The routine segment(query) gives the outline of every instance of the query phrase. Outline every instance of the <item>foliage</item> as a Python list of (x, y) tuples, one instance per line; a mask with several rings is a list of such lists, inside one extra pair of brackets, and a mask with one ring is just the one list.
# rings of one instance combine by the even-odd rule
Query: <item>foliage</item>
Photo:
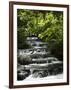
[(22, 65), (30, 64), (32, 61), (31, 57), (27, 55), (22, 55), (18, 56), (18, 63)]
[[(18, 23), (17, 21), (18, 31), (18, 48), (25, 48), (26, 44), (29, 48), (29, 45), (25, 42), (26, 38), (29, 34), (30, 33), (39, 35), (37, 36), (44, 41), (48, 42), (48, 46), (51, 51), (54, 55), (62, 58), (63, 56), (63, 52), (62, 54), (63, 50), (63, 12), (59, 11), (43, 11), (39, 10), (41, 11), (35, 10), (28, 10), (18, 9), (17, 12), (17, 19)], [(58, 50), (60, 50), (59, 54), (58, 51)], [(58, 52), (58, 56), (57, 54)]]

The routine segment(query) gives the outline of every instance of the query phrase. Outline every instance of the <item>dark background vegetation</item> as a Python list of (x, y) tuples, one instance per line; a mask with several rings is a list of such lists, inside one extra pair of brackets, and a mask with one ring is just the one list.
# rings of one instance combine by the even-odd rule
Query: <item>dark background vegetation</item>
[(51, 54), (58, 58), (60, 59), (58, 60), (63, 60), (63, 12), (59, 11), (44, 11), (32, 10), (28, 10), (18, 9), (17, 12), (17, 34), (18, 42), (17, 40), (18, 45), (18, 49), (23, 49), (27, 48), (26, 49), (31, 47), (31, 46), (27, 44), (26, 39), (26, 37), (30, 34), (28, 33), (37, 34), (40, 39), (42, 39), (42, 41), (48, 42), (48, 47), (47, 47), (51, 52)]

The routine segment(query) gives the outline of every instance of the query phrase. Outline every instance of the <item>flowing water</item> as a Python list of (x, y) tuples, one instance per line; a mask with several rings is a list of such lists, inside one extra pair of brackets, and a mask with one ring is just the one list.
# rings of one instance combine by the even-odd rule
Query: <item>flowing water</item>
[(18, 61), (17, 77), (18, 80), (21, 80), (33, 78), (39, 78), (37, 77), (41, 78), (45, 78), (44, 77), (48, 79), (47, 77), (52, 76), (52, 75), (55, 76), (60, 74), (62, 78), (63, 67), (63, 63), (56, 58), (54, 57), (52, 57), (51, 53), (48, 49), (48, 43), (46, 42), (41, 42), (43, 41), (38, 38), (39, 37), (34, 36), (32, 37), (27, 37), (27, 43), (32, 46), (32, 48), (26, 49), (21, 49), (23, 50), (19, 49), (18, 52), (19, 60), (18, 58), (19, 63)]

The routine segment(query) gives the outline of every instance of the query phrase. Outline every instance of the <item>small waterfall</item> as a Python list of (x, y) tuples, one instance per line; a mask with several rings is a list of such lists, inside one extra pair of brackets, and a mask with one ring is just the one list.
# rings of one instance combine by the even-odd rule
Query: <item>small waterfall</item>
[(22, 80), (29, 76), (31, 73), (32, 75), (32, 77), (36, 78), (37, 77), (41, 77), (39, 78), (45, 77), (51, 75), (55, 75), (59, 73), (62, 73), (63, 69), (63, 63), (56, 58), (51, 56), (50, 50), (49, 52), (48, 49), (48, 43), (46, 42), (42, 42), (41, 38), (40, 40), (36, 35), (32, 36), (28, 36), (26, 40), (26, 42), (30, 45), (31, 45), (32, 48), (26, 49), (24, 49), (20, 50), (19, 48), (18, 53), (18, 65), (17, 74), (17, 78), (18, 80)]

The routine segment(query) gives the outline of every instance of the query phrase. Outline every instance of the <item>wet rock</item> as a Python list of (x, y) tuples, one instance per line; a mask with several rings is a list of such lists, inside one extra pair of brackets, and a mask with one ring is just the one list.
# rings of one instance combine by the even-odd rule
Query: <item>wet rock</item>
[(17, 72), (17, 80), (20, 80), (18, 81), (23, 80), (30, 75), (30, 71), (28, 70), (21, 71), (21, 70)]

